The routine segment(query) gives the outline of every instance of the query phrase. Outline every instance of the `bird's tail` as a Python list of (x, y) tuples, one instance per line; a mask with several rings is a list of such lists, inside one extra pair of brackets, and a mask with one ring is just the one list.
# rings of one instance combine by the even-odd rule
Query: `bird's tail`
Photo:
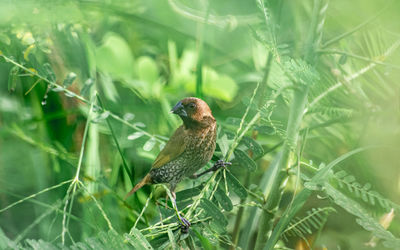
[(152, 183), (151, 180), (151, 178), (149, 174), (147, 174), (139, 183), (135, 185), (129, 193), (125, 196), (124, 200), (126, 199), (134, 193), (139, 189), (145, 185), (148, 184)]

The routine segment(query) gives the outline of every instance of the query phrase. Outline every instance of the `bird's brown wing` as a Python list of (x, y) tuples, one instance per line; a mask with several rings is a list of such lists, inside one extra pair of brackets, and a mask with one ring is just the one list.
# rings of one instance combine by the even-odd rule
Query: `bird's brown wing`
[(186, 132), (183, 125), (182, 124), (175, 132), (171, 137), (163, 149), (159, 154), (154, 162), (151, 169), (158, 168), (171, 161), (175, 159), (184, 152), (184, 151), (186, 147), (186, 143), (185, 136)]

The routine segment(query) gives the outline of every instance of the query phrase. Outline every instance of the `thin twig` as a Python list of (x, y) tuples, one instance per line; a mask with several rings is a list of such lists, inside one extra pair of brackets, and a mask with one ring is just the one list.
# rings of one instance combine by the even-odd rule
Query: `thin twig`
[[(74, 195), (76, 190), (76, 187), (79, 182), (79, 176), (83, 158), (86, 140), (91, 119), (91, 115), (93, 110), (95, 99), (94, 99), (96, 95), (97, 94), (93, 95), (85, 127), (82, 141), (80, 155), (79, 157), (77, 170), (74, 178), (67, 191), (66, 198), (63, 211), (64, 211), (62, 223), (62, 231), (61, 235), (62, 239), (62, 245), (66, 244), (65, 243), (65, 233), (67, 232), (68, 228), (67, 229), (67, 224), (69, 224), (69, 219), (67, 223), (66, 212), (67, 208), (71, 191), (72, 189), (72, 193), (71, 202), (72, 203), (74, 199)], [(71, 211), (72, 207), (72, 204), (71, 203), (70, 209)]]
[(44, 193), (62, 186), (68, 183), (72, 182), (72, 180), (68, 180), (63, 182), (62, 182), (58, 184), (48, 188), (46, 188), (36, 193), (22, 199), (18, 200), (18, 201), (13, 203), (2, 209), (0, 209), (0, 213), (1, 213), (21, 203), (37, 196)]
[[(400, 66), (388, 63), (383, 62), (382, 60), (376, 59), (371, 58), (358, 55), (348, 52), (343, 51), (324, 49), (326, 50), (318, 50), (318, 53), (327, 54), (336, 54), (343, 55), (361, 60), (377, 64), (378, 65), (388, 66), (393, 68), (400, 69)], [(378, 56), (377, 58), (379, 58)]]
[(94, 196), (95, 195), (91, 194), (84, 184), (80, 181), (78, 182), (80, 187), (81, 186), (84, 190), (92, 199), (93, 200), (100, 211), (103, 217), (107, 223), (109, 230), (115, 231), (110, 220), (107, 216), (105, 212), (100, 205), (100, 204)]
[[(343, 82), (339, 81), (334, 85), (329, 88), (314, 99), (304, 111), (304, 113), (305, 113), (309, 110), (317, 103), (322, 99), (335, 90), (345, 85), (344, 84)], [(355, 79), (364, 74), (375, 67), (377, 64), (373, 62), (353, 74), (349, 76), (345, 77), (344, 81), (347, 82), (351, 81)], [(387, 49), (383, 55), (384, 58), (388, 56), (396, 50), (400, 45), (400, 39)]]
[(349, 31), (346, 32), (324, 43), (321, 47), (324, 48), (328, 47), (333, 44), (348, 36), (349, 36), (354, 33), (361, 29), (365, 26), (372, 22), (382, 14), (390, 5), (390, 3), (383, 8), (375, 15), (358, 25)]
[(149, 201), (152, 199), (153, 193), (152, 191), (146, 201), (145, 205), (142, 210), (135, 222), (133, 228), (136, 228), (137, 224), (143, 215), (146, 209), (149, 204)]

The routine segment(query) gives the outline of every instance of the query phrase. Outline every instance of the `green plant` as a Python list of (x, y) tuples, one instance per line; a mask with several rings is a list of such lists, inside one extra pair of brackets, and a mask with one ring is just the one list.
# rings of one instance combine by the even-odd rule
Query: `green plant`
[[(399, 123), (398, 92), (400, 32), (394, 21), (400, 6), (396, 1), (366, 2), (359, 0), (350, 2), (318, 0), (308, 1), (233, 1), (228, 5), (222, 1), (182, 1), (80, 1), (48, 2), (38, 1), (0, 2), (0, 249), (52, 249), (56, 248), (113, 249), (189, 248), (296, 249), (300, 244), (309, 249), (320, 248), (363, 249), (364, 244), (397, 249), (400, 245), (398, 213), (399, 209), (399, 191), (396, 185), (400, 128)], [(211, 107), (218, 124), (217, 148), (212, 161), (222, 159), (232, 162), (232, 166), (194, 180), (186, 180), (178, 186), (177, 206), (193, 224), (188, 234), (182, 233), (163, 185), (143, 188), (126, 201), (122, 198), (145, 173), (173, 130), (179, 125), (179, 120), (168, 114), (173, 102), (192, 95), (203, 97)]]

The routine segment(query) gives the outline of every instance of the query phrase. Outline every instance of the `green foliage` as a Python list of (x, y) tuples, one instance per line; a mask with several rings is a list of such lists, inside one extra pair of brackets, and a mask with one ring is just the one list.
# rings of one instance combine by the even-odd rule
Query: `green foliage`
[(287, 241), (288, 237), (296, 236), (306, 240), (306, 235), (310, 235), (315, 231), (321, 230), (325, 224), (327, 220), (330, 213), (336, 210), (331, 207), (326, 207), (324, 208), (312, 208), (312, 210), (307, 212), (305, 216), (301, 218), (296, 217), (292, 219), (290, 223), (283, 233), (283, 236)]
[(101, 46), (96, 49), (96, 65), (102, 72), (110, 74), (116, 78), (123, 79), (127, 81), (131, 79), (134, 59), (133, 59), (131, 50), (127, 42), (120, 36), (116, 34), (109, 33), (104, 35), (103, 42)]
[[(250, 249), (296, 248), (305, 241), (308, 248), (359, 249), (370, 239), (377, 247), (400, 248), (398, 175), (399, 121), (398, 94), (400, 31), (395, 19), (400, 7), (397, 1), (369, 2), (358, 0), (350, 2), (317, 0), (301, 1), (233, 1), (228, 5), (220, 1), (70, 1), (69, 2), (22, 1), (0, 1), (0, 216), (0, 249), (221, 249), (233, 248)], [(182, 231), (170, 199), (165, 199), (165, 185), (145, 186), (125, 201), (123, 197), (148, 171), (157, 155), (181, 121), (169, 113), (172, 106), (185, 96), (202, 96), (210, 106), (218, 124), (217, 147), (212, 160), (205, 169), (218, 160), (232, 161), (232, 165), (194, 180), (184, 180), (177, 186), (176, 205), (191, 225), (188, 232)]]
[(372, 185), (369, 182), (363, 185), (357, 182), (354, 176), (349, 174), (346, 171), (342, 170), (335, 173), (334, 176), (340, 188), (346, 187), (349, 192), (354, 194), (358, 198), (362, 199), (365, 203), (369, 203), (370, 205), (374, 206), (379, 204), (380, 206), (388, 211), (393, 208), (399, 211), (400, 206), (379, 194), (378, 192), (371, 190)]

